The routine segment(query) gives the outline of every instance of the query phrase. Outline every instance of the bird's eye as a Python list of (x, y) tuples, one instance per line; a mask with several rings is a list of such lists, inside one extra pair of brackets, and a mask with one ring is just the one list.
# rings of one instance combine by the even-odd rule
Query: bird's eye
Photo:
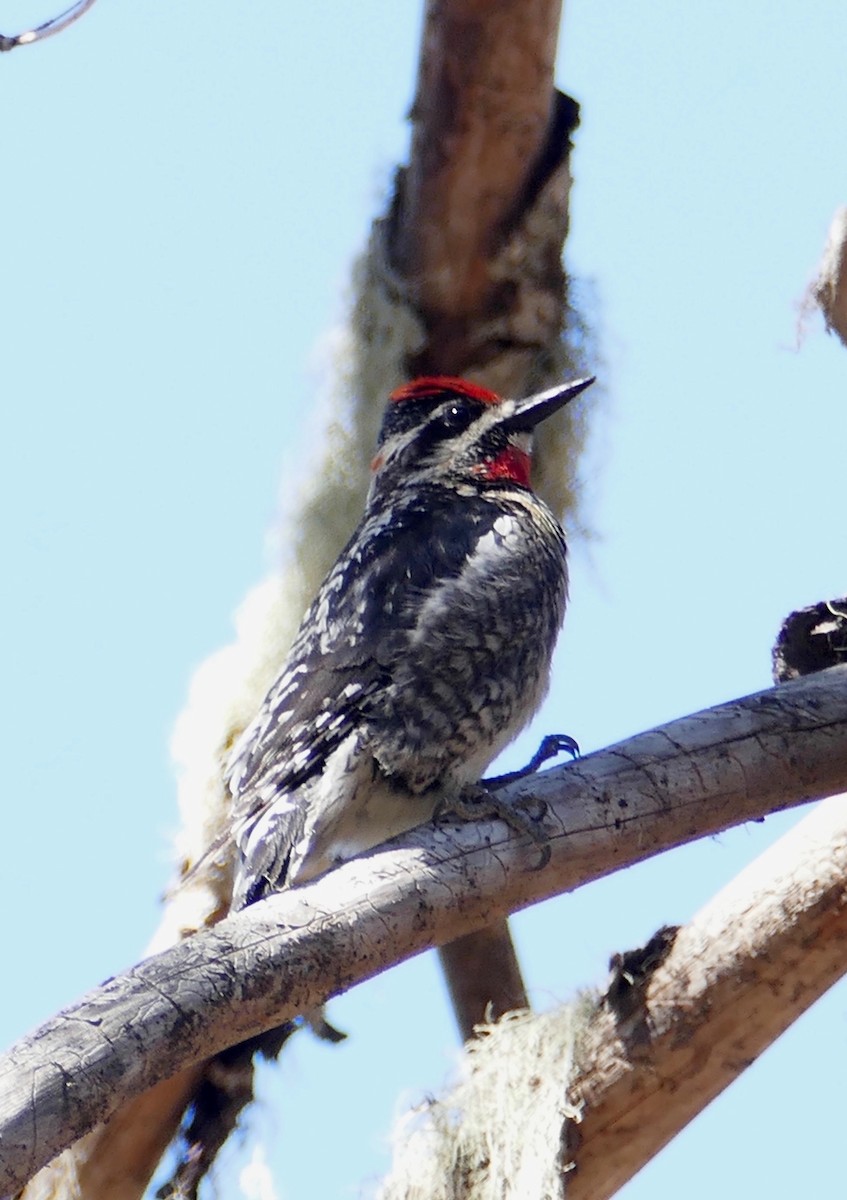
[(453, 404), (444, 411), (442, 418), (443, 423), (449, 430), (458, 429), (465, 423), (465, 418), (462, 407), (458, 404)]

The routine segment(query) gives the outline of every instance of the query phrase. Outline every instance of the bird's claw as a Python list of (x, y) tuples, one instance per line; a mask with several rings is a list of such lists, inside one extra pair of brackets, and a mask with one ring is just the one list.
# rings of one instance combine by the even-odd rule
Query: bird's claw
[(580, 755), (579, 745), (573, 737), (563, 734), (554, 734), (544, 736), (535, 757), (539, 760), (537, 765), (564, 752), (569, 753), (574, 760)]
[(544, 763), (564, 752), (569, 753), (575, 759), (580, 753), (578, 744), (570, 735), (558, 734), (544, 736), (538, 749), (525, 767), (508, 773), (483, 780), (483, 785), (488, 789), (498, 789), (534, 773)]

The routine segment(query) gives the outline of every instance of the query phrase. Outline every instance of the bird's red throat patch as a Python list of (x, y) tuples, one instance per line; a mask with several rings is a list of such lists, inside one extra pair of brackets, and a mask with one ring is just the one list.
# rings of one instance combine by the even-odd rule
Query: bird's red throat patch
[(530, 484), (531, 458), (529, 453), (517, 445), (510, 444), (493, 458), (472, 468), (474, 472), (487, 481), (506, 481), (513, 482), (528, 488)]

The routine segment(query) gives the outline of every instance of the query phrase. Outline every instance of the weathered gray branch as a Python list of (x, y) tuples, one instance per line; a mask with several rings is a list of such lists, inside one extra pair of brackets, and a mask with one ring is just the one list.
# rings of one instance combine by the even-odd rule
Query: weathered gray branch
[(664, 927), (643, 948), (617, 955), (612, 982), (605, 996), (593, 1005), (587, 997), (542, 1014), (512, 1014), (465, 1047), (455, 1081), (444, 1095), (415, 1108), (413, 1119), (399, 1124), (392, 1167), (378, 1192), (379, 1200), (482, 1200), (507, 1195), (555, 1200), (608, 1200), (726, 1086), (737, 1078), (788, 1026), (847, 971), (847, 795), (823, 801), (735, 879), (682, 929)]
[(545, 802), (552, 856), (538, 871), (538, 847), (494, 821), (422, 829), (303, 888), (272, 898), (142, 963), (97, 989), (15, 1046), (0, 1062), (0, 1188), (11, 1191), (123, 1101), (219, 1049), (280, 1022), (414, 954), (486, 924), (499, 917), (674, 846), (760, 816), (847, 789), (847, 668), (839, 667), (680, 720), (514, 786), (511, 793)]
[(568, 1189), (568, 1200), (607, 1200), (847, 971), (847, 813), (843, 796), (820, 806), (721, 891), (676, 937), (671, 953), (643, 984), (643, 1006), (636, 1020), (623, 1020), (607, 1005), (599, 1011), (580, 1052), (580, 1071), (571, 1083), (570, 1098), (582, 1108), (573, 1155), (577, 1168)]

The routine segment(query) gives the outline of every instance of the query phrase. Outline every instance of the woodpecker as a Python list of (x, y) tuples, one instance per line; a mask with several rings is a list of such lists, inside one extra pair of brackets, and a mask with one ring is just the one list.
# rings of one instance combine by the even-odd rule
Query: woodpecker
[(455, 377), (426, 377), (393, 391), (383, 418), (364, 515), (309, 608), (282, 669), (256, 717), (234, 749), (226, 774), (233, 799), (232, 831), (238, 855), (232, 908), (241, 908), (275, 891), (304, 883), (384, 841), (478, 797), (478, 783), (490, 762), (531, 718), (547, 691), (552, 653), (565, 612), (568, 583), (565, 536), (557, 520), (529, 486), (532, 430), (594, 381), (584, 378), (521, 400), (505, 399), (480, 386)]

